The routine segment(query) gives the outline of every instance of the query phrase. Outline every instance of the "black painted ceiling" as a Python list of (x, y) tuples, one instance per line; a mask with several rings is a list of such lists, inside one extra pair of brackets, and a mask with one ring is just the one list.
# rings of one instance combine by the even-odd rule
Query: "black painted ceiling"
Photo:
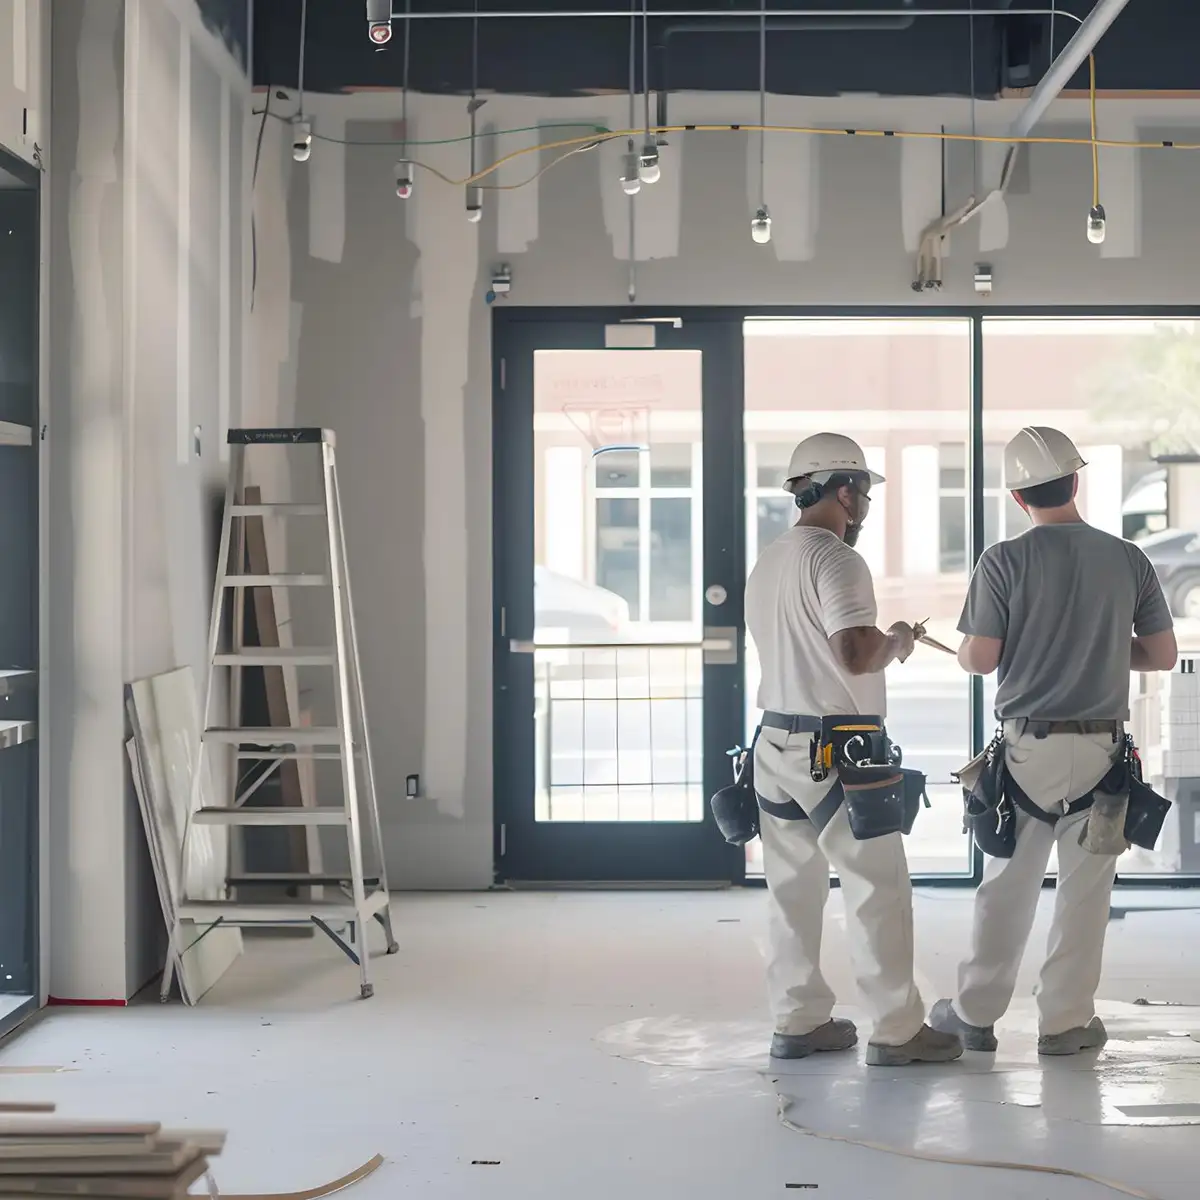
[[(1050, 60), (1052, 23), (1054, 46), (1060, 50), (1077, 25), (1067, 17), (1004, 14), (1007, 9), (1050, 8), (1052, 0), (976, 0), (972, 56), (972, 22), (956, 16), (915, 16), (907, 9), (967, 9), (972, 0), (770, 0), (770, 8), (785, 8), (790, 15), (770, 19), (768, 38), (768, 89), (779, 94), (832, 95), (860, 92), (911, 96), (968, 95), (973, 90), (982, 99), (1035, 83)], [(572, 5), (535, 0), (478, 0), (482, 12), (533, 11), (559, 15), (478, 21), (479, 91), (560, 96), (627, 90), (629, 82), (630, 8), (610, 0), (578, 0)], [(1096, 50), (1101, 90), (1200, 90), (1200, 0), (1131, 0)], [(758, 90), (758, 17), (740, 18), (657, 17), (649, 19), (649, 83), (652, 90)], [(405, 30), (397, 19), (391, 44), (380, 50), (369, 42), (365, 0), (309, 0), (305, 87), (318, 93), (402, 86)], [(411, 27), (409, 86), (431, 93), (468, 93), (472, 79), (472, 20), (415, 20)], [(254, 7), (254, 74), (256, 85), (297, 86), (302, 0), (260, 0)], [(758, 12), (754, 0), (650, 0), (650, 11)], [(412, 12), (459, 12), (472, 9), (472, 0), (411, 0)], [(1083, 17), (1093, 7), (1092, 0), (1057, 0), (1057, 8)], [(566, 18), (569, 9), (620, 12), (615, 18)], [(817, 9), (846, 11), (844, 20), (795, 16)], [(867, 9), (894, 12), (887, 20), (870, 20), (849, 15)], [(404, 12), (405, 0), (393, 0), (393, 12)], [(1087, 86), (1082, 73), (1072, 86)], [(638, 87), (642, 87), (638, 41)]]

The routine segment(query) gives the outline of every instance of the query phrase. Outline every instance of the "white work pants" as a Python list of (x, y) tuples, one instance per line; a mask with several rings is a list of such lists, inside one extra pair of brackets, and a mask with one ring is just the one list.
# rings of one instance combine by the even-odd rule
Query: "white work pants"
[[(852, 836), (844, 804), (819, 835), (808, 820), (783, 820), (764, 811), (760, 815), (766, 880), (769, 890), (769, 958), (767, 970), (769, 997), (779, 1033), (806, 1035), (829, 1020), (836, 1000), (820, 969), (823, 912), (830, 888), (830, 863), (836, 868), (845, 903), (847, 937), (862, 1002), (874, 1024), (871, 1040), (882, 1045), (902, 1045), (915, 1036), (923, 1024), (924, 1007), (913, 978), (913, 923), (911, 886), (901, 834), (860, 841)], [(755, 788), (767, 801), (780, 804), (793, 800), (808, 813), (825, 797), (834, 778), (816, 784), (810, 776), (810, 734), (788, 736), (782, 731), (763, 729), (756, 746)]]
[[(956, 1012), (971, 1025), (990, 1026), (1004, 1015), (1014, 992), (1018, 971), (1033, 923), (1051, 848), (1058, 842), (1058, 874), (1052, 923), (1038, 991), (1039, 1033), (1052, 1035), (1086, 1025), (1095, 1014), (1094, 999), (1099, 983), (1116, 857), (1090, 854), (1078, 843), (1087, 819), (1086, 812), (1063, 818), (1053, 827), (1017, 809), (1016, 848), (1011, 859), (987, 857), (982, 883), (976, 894), (971, 955), (960, 967)], [(1022, 732), (1022, 722), (1005, 723), (1008, 771), (1033, 802), (1046, 810), (1061, 812), (1063, 802), (1076, 800), (1105, 776), (1118, 749), (1110, 735), (1053, 734), (1041, 739)]]

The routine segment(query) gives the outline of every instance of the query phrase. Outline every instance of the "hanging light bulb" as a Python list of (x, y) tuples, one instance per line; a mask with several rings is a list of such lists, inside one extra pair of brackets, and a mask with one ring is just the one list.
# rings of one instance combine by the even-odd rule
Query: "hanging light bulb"
[(657, 183), (661, 176), (661, 168), (657, 143), (652, 139), (648, 139), (642, 147), (638, 162), (638, 172), (641, 182), (650, 185)]
[(1106, 231), (1106, 214), (1103, 205), (1097, 204), (1089, 210), (1087, 222), (1087, 237), (1089, 242), (1096, 245), (1100, 245), (1105, 241)]
[(469, 223), (476, 224), (481, 221), (483, 204), (481, 187), (469, 185), (466, 189), (466, 216)]
[(639, 159), (637, 155), (631, 152), (624, 156), (621, 177), (622, 187), (626, 195), (635, 196), (640, 190), (642, 181), (639, 171)]
[(751, 224), (751, 235), (756, 244), (766, 244), (770, 242), (771, 234), (771, 219), (767, 208), (764, 204), (756, 212)]
[(313, 136), (311, 121), (299, 118), (293, 122), (292, 150), (294, 161), (301, 163), (307, 162), (311, 156)]
[(410, 161), (401, 160), (396, 163), (395, 172), (396, 195), (402, 199), (407, 199), (412, 196), (414, 188), (414, 170), (413, 165)]

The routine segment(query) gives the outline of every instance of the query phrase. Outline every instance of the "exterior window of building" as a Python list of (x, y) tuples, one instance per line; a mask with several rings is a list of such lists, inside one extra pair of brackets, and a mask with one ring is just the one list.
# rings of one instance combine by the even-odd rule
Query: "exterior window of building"
[(598, 455), (594, 460), (595, 515), (594, 538), (594, 582), (621, 597), (629, 606), (629, 621), (681, 624), (699, 621), (696, 597), (703, 531), (696, 497), (701, 475), (701, 446), (697, 443), (656, 444), (648, 450), (620, 450)]
[[(969, 491), (967, 485), (967, 447), (962, 443), (943, 443), (938, 447), (939, 470), (939, 571), (943, 574), (965, 574), (968, 570)], [(984, 471), (983, 488), (985, 545), (1013, 536), (1028, 525), (1028, 519), (1003, 486), (1003, 444), (989, 443), (984, 446)]]

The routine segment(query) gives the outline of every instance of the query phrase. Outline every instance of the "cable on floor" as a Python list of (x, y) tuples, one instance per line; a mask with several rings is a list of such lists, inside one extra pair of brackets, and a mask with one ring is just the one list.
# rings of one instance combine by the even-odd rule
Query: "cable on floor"
[(813, 1138), (854, 1146), (911, 1160), (975, 1168), (1050, 1175), (1071, 1178), (1090, 1183), (1135, 1200), (1159, 1200), (1151, 1194), (1121, 1183), (1070, 1168), (996, 1160), (985, 1160), (903, 1148), (815, 1130), (798, 1124), (789, 1117), (794, 1102), (784, 1096), (778, 1096), (778, 1114), (781, 1125), (788, 1130)]

